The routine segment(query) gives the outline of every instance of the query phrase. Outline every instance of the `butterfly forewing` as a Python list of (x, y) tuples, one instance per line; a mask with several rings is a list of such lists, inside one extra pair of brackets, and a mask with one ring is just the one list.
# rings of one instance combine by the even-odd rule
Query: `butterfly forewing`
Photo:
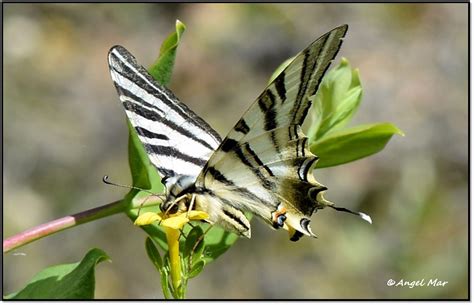
[(220, 136), (203, 120), (195, 114), (185, 105), (178, 100), (169, 90), (157, 83), (126, 49), (120, 46), (115, 46), (110, 50), (108, 58), (111, 75), (127, 115), (145, 148), (150, 160), (165, 181), (168, 189), (178, 193), (190, 185), (192, 185), (211, 155), (221, 142)]
[[(263, 92), (233, 128), (209, 160), (197, 180), (196, 185), (208, 190), (213, 197), (231, 199), (230, 204), (238, 210), (250, 211), (276, 227), (281, 226), (289, 230), (295, 240), (302, 234), (312, 235), (308, 225), (310, 216), (316, 208), (331, 204), (322, 197), (326, 188), (318, 183), (312, 176), (312, 169), (317, 159), (307, 148), (307, 140), (300, 128), (311, 105), (311, 97), (316, 93), (322, 78), (338, 51), (348, 26), (341, 26), (322, 36), (300, 53), (295, 58)], [(286, 218), (284, 225), (276, 223), (280, 214)]]

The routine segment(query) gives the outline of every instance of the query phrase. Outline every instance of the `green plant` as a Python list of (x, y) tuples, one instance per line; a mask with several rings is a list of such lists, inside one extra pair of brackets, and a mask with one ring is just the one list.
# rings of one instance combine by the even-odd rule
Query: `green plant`
[[(116, 202), (47, 223), (14, 236), (5, 240), (3, 246), (4, 253), (38, 239), (74, 226), (118, 213), (124, 213), (147, 233), (145, 248), (149, 258), (161, 276), (161, 287), (165, 298), (185, 298), (188, 280), (199, 275), (206, 266), (226, 251), (237, 241), (239, 237), (216, 226), (191, 221), (205, 218), (202, 212), (193, 211), (189, 213), (175, 215), (157, 214), (156, 211), (162, 200), (161, 194), (164, 189), (158, 174), (149, 161), (148, 157), (133, 128), (129, 125), (129, 161), (133, 184), (137, 188), (131, 190), (123, 199)], [(338, 66), (327, 73), (314, 100), (311, 116), (311, 122), (308, 132), (310, 150), (321, 158), (316, 167), (320, 168), (339, 165), (371, 155), (383, 149), (393, 135), (403, 133), (392, 123), (381, 123), (344, 128), (358, 109), (363, 94), (358, 71), (351, 68), (347, 59), (342, 59)], [(47, 268), (36, 275), (25, 288), (5, 297), (9, 299), (40, 299), (44, 298), (81, 299), (94, 298), (94, 272), (96, 264), (109, 258), (102, 250), (92, 249), (80, 263), (63, 265)], [(148, 70), (156, 80), (165, 85), (169, 83), (179, 44), (185, 28), (184, 24), (177, 21), (175, 30), (162, 44), (159, 57)], [(290, 62), (288, 60), (277, 69), (272, 79)]]

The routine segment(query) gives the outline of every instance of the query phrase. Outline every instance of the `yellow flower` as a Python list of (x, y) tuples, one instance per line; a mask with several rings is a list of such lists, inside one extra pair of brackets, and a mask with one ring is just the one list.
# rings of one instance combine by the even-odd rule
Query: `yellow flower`
[(169, 252), (171, 277), (172, 283), (175, 290), (178, 289), (181, 283), (181, 264), (179, 252), (179, 245), (180, 229), (182, 229), (185, 224), (192, 220), (201, 220), (206, 219), (210, 216), (206, 213), (201, 211), (188, 211), (186, 212), (179, 212), (175, 214), (170, 214), (147, 212), (142, 214), (135, 220), (134, 225), (141, 226), (151, 224), (157, 221), (160, 226), (165, 227)]
[(209, 217), (207, 213), (200, 211), (189, 211), (187, 212), (181, 212), (174, 214), (170, 214), (147, 212), (142, 214), (135, 220), (134, 225), (141, 226), (151, 224), (158, 221), (160, 226), (179, 230), (187, 223), (192, 220), (201, 220), (206, 219)]

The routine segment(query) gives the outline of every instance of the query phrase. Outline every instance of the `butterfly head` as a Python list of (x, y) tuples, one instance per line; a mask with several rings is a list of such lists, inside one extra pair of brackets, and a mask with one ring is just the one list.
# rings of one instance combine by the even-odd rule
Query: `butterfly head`
[(190, 205), (192, 201), (192, 196), (191, 194), (187, 194), (177, 197), (174, 196), (170, 194), (166, 199), (166, 200), (161, 203), (160, 208), (161, 211), (166, 213), (167, 214), (174, 214), (180, 212), (185, 212), (191, 209)]

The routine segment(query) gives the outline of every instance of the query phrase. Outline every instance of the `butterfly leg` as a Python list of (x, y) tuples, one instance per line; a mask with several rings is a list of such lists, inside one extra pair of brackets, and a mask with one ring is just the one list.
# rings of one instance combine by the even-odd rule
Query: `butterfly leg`
[(187, 213), (187, 217), (189, 217), (189, 211), (191, 211), (193, 209), (196, 195), (194, 194), (193, 193), (190, 201), (190, 203)]
[(178, 204), (181, 200), (185, 199), (188, 195), (183, 195), (179, 197), (172, 201), (170, 205), (169, 204), (169, 208), (168, 206), (165, 211), (165, 215), (169, 215), (168, 214), (174, 206)]

